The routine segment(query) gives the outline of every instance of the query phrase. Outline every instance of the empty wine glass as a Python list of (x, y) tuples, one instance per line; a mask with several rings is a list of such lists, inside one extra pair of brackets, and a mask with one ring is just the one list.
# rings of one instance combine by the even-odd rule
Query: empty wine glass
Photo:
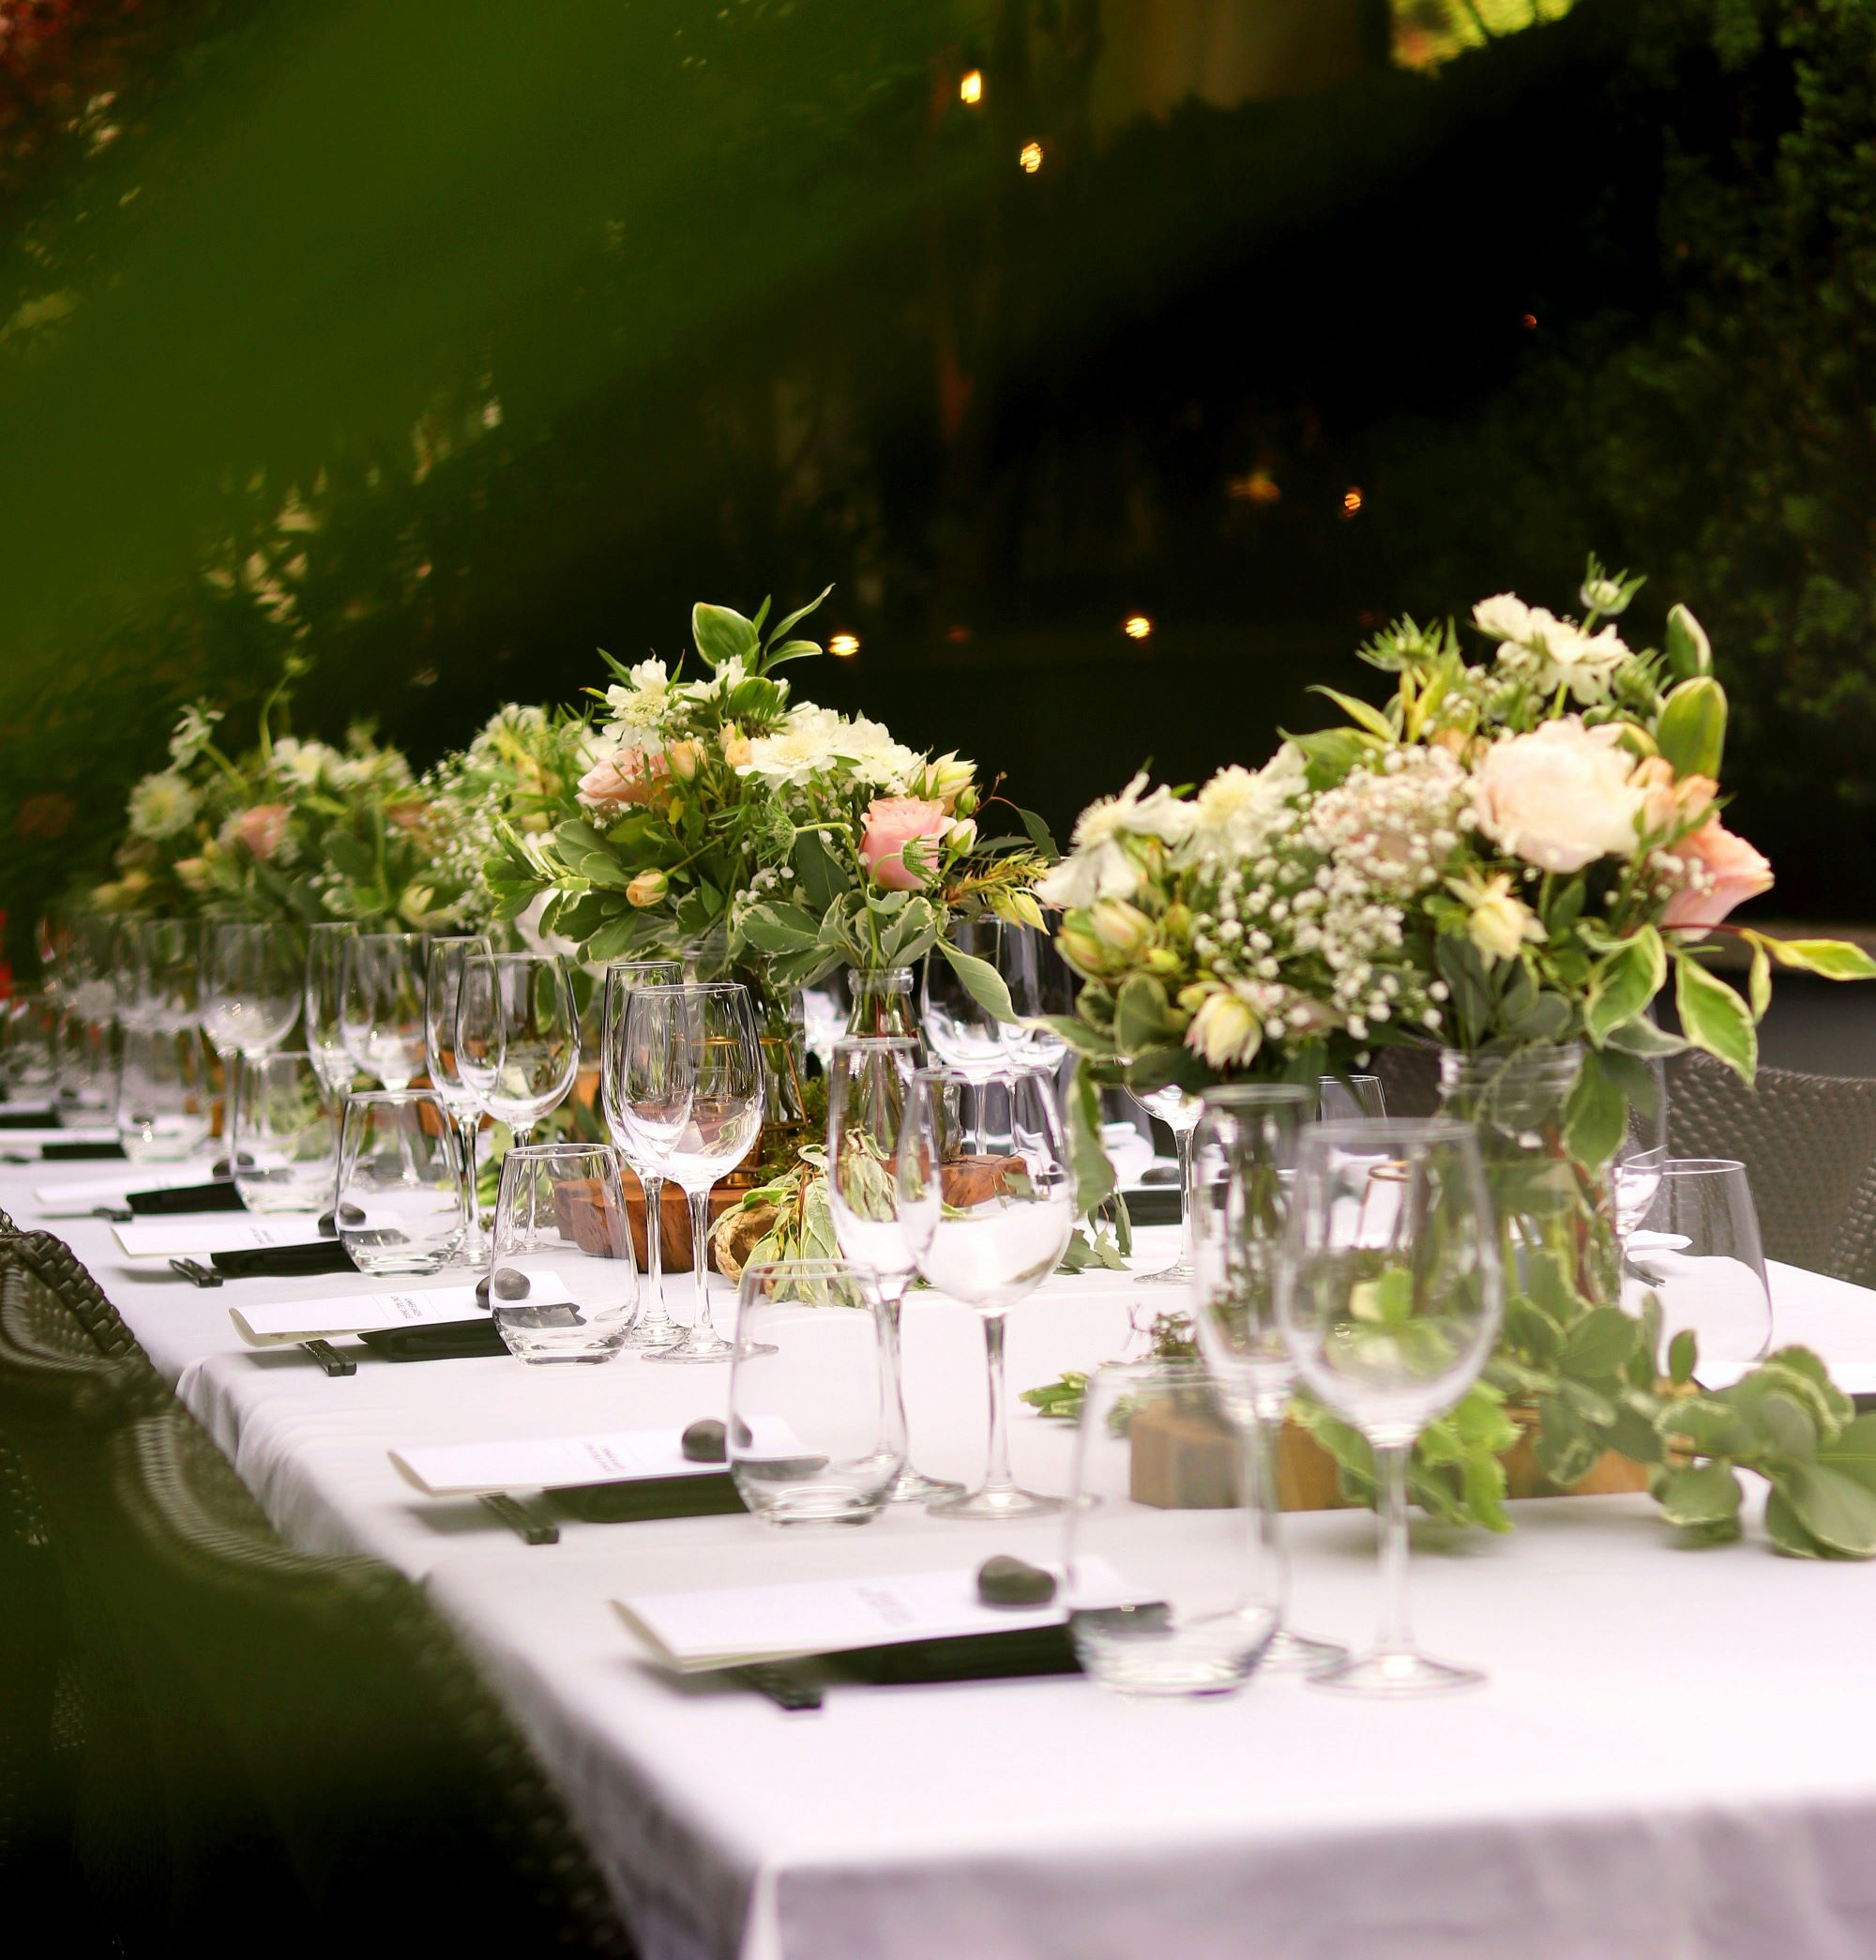
[(1612, 1165), (1611, 1178), (1615, 1234), (1626, 1257), (1628, 1241), (1654, 1203), (1669, 1151), (1667, 1083), (1663, 1061), (1656, 1058), (1642, 1063), (1647, 1082), (1628, 1097), (1625, 1135)]
[(206, 927), (204, 939), (203, 1028), (222, 1058), (254, 1059), (280, 1046), (299, 1018), (304, 984), (304, 962), (293, 929), (284, 926), (244, 922), (219, 922)]
[(302, 1010), (307, 1046), (330, 1100), (337, 1103), (352, 1085), (357, 1069), (346, 1045), (342, 1023), (344, 960), (347, 944), (357, 937), (358, 928), (353, 921), (320, 921), (308, 928)]
[(1476, 1378), (1492, 1346), (1504, 1303), (1497, 1228), (1472, 1126), (1447, 1120), (1322, 1123), (1304, 1132), (1278, 1282), (1277, 1317), (1304, 1383), (1320, 1401), (1360, 1431), (1373, 1449), (1378, 1492), (1384, 1599), (1374, 1649), (1309, 1677), (1318, 1685), (1380, 1696), (1399, 1696), (1475, 1684), (1482, 1673), (1428, 1658), (1414, 1644), (1407, 1609), (1407, 1477), (1412, 1448), (1423, 1426), (1454, 1405)]
[(635, 1157), (684, 1189), (690, 1201), (694, 1314), (692, 1325), (673, 1346), (645, 1352), (647, 1360), (683, 1362), (728, 1360), (734, 1349), (713, 1328), (707, 1281), (710, 1189), (747, 1155), (762, 1129), (764, 1078), (756, 1015), (748, 990), (737, 983), (719, 982), (635, 989), (628, 994), (618, 1072), (618, 1117)]
[(457, 1125), (465, 1165), (467, 1204), (461, 1263), (472, 1266), (480, 1264), (481, 1247), (477, 1192), (477, 1141), (482, 1109), (479, 1094), (463, 1078), (458, 1065), (457, 1023), (465, 962), (472, 953), (485, 955), (491, 950), (488, 938), (478, 935), (437, 935), (427, 942), (424, 988), (425, 1067), (429, 1080)]
[(1052, 935), (1032, 927), (1001, 923), (997, 938), (996, 968), (1007, 987), (1018, 1021), (999, 1027), (1003, 1044), (1010, 1059), (1052, 1072), (1067, 1056), (1067, 1043), (1061, 1035), (1039, 1024), (1041, 1016), (1073, 1016), (1077, 983)]
[(1191, 1139), (1203, 1107), (1199, 1098), (1173, 1083), (1146, 1092), (1136, 1092), (1136, 1101), (1172, 1130), (1178, 1155), (1181, 1205), (1181, 1234), (1179, 1253), (1171, 1267), (1138, 1278), (1138, 1284), (1186, 1286), (1193, 1277), (1191, 1169)]
[(457, 1069), (464, 1085), (473, 1090), (484, 1110), (508, 1126), (516, 1146), (526, 1146), (537, 1124), (563, 1102), (577, 1078), (580, 1050), (578, 1010), (567, 964), (559, 954), (523, 953), (473, 954), (464, 962), (457, 1015)]
[(637, 1277), (617, 1151), (608, 1145), (559, 1143), (511, 1148), (503, 1159), (491, 1250), (490, 1307), (495, 1323), (511, 1353), (526, 1362), (606, 1362), (622, 1350), (637, 1306)]
[[(963, 1074), (989, 1072), (1006, 1061), (1002, 1024), (975, 997), (946, 957), (934, 950), (924, 959), (920, 981), (920, 1028), (930, 1049), (942, 1064)], [(954, 921), (946, 929), (946, 938), (960, 951), (995, 966), (1000, 925), (993, 919)]]
[(12, 995), (0, 1003), (0, 1076), (8, 1097), (33, 1102), (46, 1096), (54, 1086), (57, 1066), (58, 1006), (40, 990)]
[(1695, 1339), (1700, 1378), (1710, 1387), (1725, 1386), (1767, 1352), (1773, 1335), (1773, 1314), (1758, 1218), (1745, 1165), (1735, 1159), (1667, 1159), (1656, 1173), (1657, 1189), (1646, 1211), (1628, 1239), (1628, 1266), (1660, 1303), (1664, 1338), (1689, 1331)]
[(424, 950), (422, 934), (412, 933), (359, 933), (345, 940), (340, 956), (340, 1031), (343, 1046), (356, 1070), (381, 1083), (387, 1091), (407, 1087), (424, 1067), (425, 1031), (423, 986)]
[(84, 1109), (106, 1109), (112, 1102), (113, 1013), (116, 1006), (119, 938), (119, 923), (108, 915), (80, 911), (72, 916), (59, 981), (59, 992), (65, 1003), (58, 1072), (60, 1100)]
[(662, 1265), (662, 1193), (666, 1180), (661, 1170), (639, 1155), (621, 1115), (622, 1052), (627, 1034), (627, 1008), (630, 995), (640, 988), (677, 986), (683, 982), (683, 966), (674, 959), (612, 963), (606, 969), (603, 981), (600, 1053), (600, 1109), (613, 1141), (640, 1183), (644, 1209), (644, 1270), (639, 1312), (626, 1336), (626, 1345), (637, 1347), (670, 1347), (681, 1339), (684, 1329), (670, 1314), (664, 1300)]
[(1386, 1114), (1384, 1095), (1379, 1076), (1369, 1073), (1349, 1073), (1344, 1075), (1325, 1074), (1320, 1077), (1318, 1117), (1325, 1121), (1384, 1118)]
[(888, 1493), (888, 1501), (928, 1501), (962, 1491), (961, 1484), (923, 1475), (911, 1462), (901, 1382), (900, 1318), (905, 1295), (917, 1268), (899, 1216), (898, 1161), (912, 1083), (919, 1066), (918, 1043), (902, 1038), (846, 1038), (837, 1042), (830, 1063), (825, 1161), (827, 1194), (836, 1240), (844, 1256), (870, 1269), (877, 1278), (892, 1364), (884, 1385), (889, 1396), (887, 1445), (903, 1464)]
[(202, 1006), (202, 933), (197, 921), (171, 919), (143, 919), (129, 923), (125, 939), (126, 968), (119, 989), (119, 1019), (122, 1026), (178, 1030), (199, 1025)]
[(1005, 1330), (1006, 1314), (1054, 1270), (1067, 1246), (1075, 1216), (1073, 1186), (1052, 1081), (1040, 1072), (1006, 1062), (991, 1072), (969, 1075), (944, 1068), (916, 1073), (898, 1153), (899, 1217), (921, 1277), (949, 1297), (978, 1311), (983, 1319), (989, 1383), (989, 1446), (985, 1481), (977, 1491), (931, 1505), (931, 1516), (1003, 1520), (1051, 1514), (1062, 1509), (1063, 1499), (1033, 1494), (1015, 1485), (1008, 1464)]
[[(1299, 1084), (1212, 1086), (1203, 1093), (1204, 1111), (1194, 1133), (1192, 1184), (1196, 1324), (1201, 1347), (1232, 1417), (1257, 1458), (1254, 1483), (1269, 1497), (1257, 1513), (1263, 1539), (1262, 1577), (1274, 1590), (1273, 1605), (1281, 1608), (1287, 1581), (1287, 1558), (1279, 1525), (1276, 1454), (1296, 1372), (1277, 1320), (1276, 1295), (1300, 1137), (1316, 1106), (1316, 1090)], [(1345, 1648), (1279, 1627), (1263, 1662), (1269, 1667), (1313, 1670), (1347, 1659)]]

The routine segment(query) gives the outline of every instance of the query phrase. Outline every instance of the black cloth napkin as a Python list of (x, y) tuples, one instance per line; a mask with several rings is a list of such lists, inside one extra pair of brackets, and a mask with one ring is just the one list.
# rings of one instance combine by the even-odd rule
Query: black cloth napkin
[(129, 1193), (124, 1201), (134, 1215), (154, 1216), (207, 1212), (236, 1212), (245, 1209), (234, 1185), (227, 1180)]
[[(1134, 1226), (1142, 1226), (1181, 1223), (1181, 1193), (1176, 1185), (1168, 1189), (1153, 1188), (1129, 1190), (1123, 1193), (1129, 1220)], [(1113, 1208), (1112, 1200), (1103, 1209), (1103, 1214), (1112, 1217)]]
[(743, 1512), (746, 1509), (731, 1475), (725, 1473), (671, 1477), (569, 1487), (545, 1494), (554, 1508), (585, 1523), (632, 1523)]
[(41, 1145), (39, 1153), (41, 1161), (123, 1160), (127, 1154), (119, 1142), (52, 1142)]
[(493, 1320), (485, 1314), (474, 1318), (417, 1327), (370, 1330), (358, 1336), (380, 1358), (393, 1361), (424, 1361), (507, 1355), (507, 1349)]
[(217, 1252), (209, 1257), (213, 1269), (224, 1278), (292, 1277), (355, 1273), (357, 1269), (342, 1246), (331, 1240), (298, 1245)]
[(62, 1119), (55, 1111), (36, 1110), (9, 1110), (0, 1105), (0, 1129), (38, 1128), (62, 1128)]

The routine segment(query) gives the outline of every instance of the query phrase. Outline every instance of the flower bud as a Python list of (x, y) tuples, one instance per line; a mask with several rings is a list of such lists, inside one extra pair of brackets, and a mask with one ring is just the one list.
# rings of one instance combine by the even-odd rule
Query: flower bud
[(665, 760), (671, 775), (679, 781), (688, 782), (694, 779), (702, 763), (703, 753), (701, 745), (694, 739), (685, 738), (670, 743), (665, 752)]
[(627, 889), (628, 900), (634, 907), (644, 908), (659, 903), (668, 893), (669, 880), (665, 871), (653, 869), (640, 873), (630, 882)]
[(1144, 963), (1147, 970), (1157, 977), (1164, 979), (1172, 977), (1179, 972), (1182, 963), (1179, 955), (1172, 950), (1164, 947), (1155, 947), (1146, 951)]
[(948, 850), (959, 853), (966, 852), (975, 845), (977, 834), (977, 828), (975, 821), (966, 818), (954, 821), (945, 832), (945, 844)]
[(740, 768), (749, 765), (752, 758), (751, 745), (734, 722), (730, 722), (721, 730), (719, 738), (725, 762), (733, 768)]
[(1188, 938), (1192, 930), (1193, 917), (1190, 907), (1181, 900), (1170, 905), (1162, 918), (1161, 925), (1164, 934), (1182, 939)]
[(1109, 952), (1126, 959), (1137, 958), (1153, 941), (1153, 925), (1144, 913), (1124, 899), (1097, 899), (1087, 914), (1090, 927), (1102, 947)]
[(1064, 955), (1078, 971), (1090, 976), (1104, 972), (1107, 963), (1104, 948), (1088, 926), (1085, 914), (1074, 914), (1063, 922), (1057, 933), (1057, 943)]

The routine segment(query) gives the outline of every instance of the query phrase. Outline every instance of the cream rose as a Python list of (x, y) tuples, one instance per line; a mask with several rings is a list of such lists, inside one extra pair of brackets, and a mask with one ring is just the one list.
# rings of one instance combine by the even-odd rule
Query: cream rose
[(1502, 737), (1488, 748), (1474, 772), (1473, 807), (1481, 832), (1510, 854), (1546, 872), (1572, 873), (1603, 856), (1632, 856), (1638, 845), (1637, 819), (1643, 798), (1631, 781), (1634, 758), (1615, 744), (1613, 729), (1589, 729), (1574, 715), (1546, 723), (1532, 734)]

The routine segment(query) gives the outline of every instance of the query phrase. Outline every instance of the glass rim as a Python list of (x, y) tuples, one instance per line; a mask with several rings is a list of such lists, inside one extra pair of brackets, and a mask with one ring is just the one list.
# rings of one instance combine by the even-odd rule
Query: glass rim
[(1035, 1064), (1013, 1060), (989, 1060), (965, 1066), (941, 1063), (924, 1067), (915, 1071), (914, 1080), (982, 1088), (994, 1085), (1013, 1086), (1021, 1083), (1051, 1082), (1053, 1078)]
[(358, 935), (359, 928), (356, 920), (310, 920), (307, 925), (308, 934), (318, 932), (347, 933)]
[(244, 1068), (257, 1068), (275, 1062), (303, 1062), (313, 1065), (319, 1057), (310, 1049), (274, 1049), (256, 1056), (243, 1056)]
[(842, 1052), (910, 1051), (918, 1052), (921, 1044), (916, 1037), (904, 1035), (853, 1035), (843, 1034), (835, 1041), (832, 1052), (837, 1056)]
[(346, 1092), (345, 1102), (347, 1106), (356, 1103), (381, 1103), (429, 1102), (444, 1108), (444, 1097), (434, 1086), (407, 1086), (397, 1089), (381, 1088)]
[(503, 1164), (513, 1159), (538, 1161), (558, 1155), (605, 1155), (620, 1162), (625, 1162), (619, 1147), (608, 1141), (584, 1142), (567, 1138), (525, 1145), (511, 1145), (504, 1154)]
[(361, 942), (368, 941), (386, 943), (390, 942), (423, 942), (428, 935), (420, 932), (412, 931), (376, 932), (368, 933), (355, 928), (356, 935)]
[(1318, 1150), (1339, 1145), (1345, 1147), (1364, 1144), (1375, 1144), (1385, 1138), (1389, 1144), (1421, 1146), (1465, 1142), (1476, 1145), (1478, 1132), (1474, 1124), (1447, 1117), (1384, 1117), (1372, 1118), (1342, 1118), (1305, 1125), (1302, 1134), (1303, 1147)]
[(1319, 1089), (1307, 1085), (1285, 1083), (1253, 1084), (1214, 1084), (1200, 1091), (1200, 1101), (1214, 1108), (1306, 1105), (1319, 1099)]
[[(1744, 1174), (1748, 1170), (1743, 1160), (1730, 1157), (1665, 1157), (1658, 1168), (1661, 1178), (1675, 1177), (1713, 1176), (1738, 1172)], [(1652, 1175), (1656, 1167), (1651, 1165), (1649, 1169)]]
[(655, 959), (622, 959), (605, 962), (600, 969), (609, 977), (632, 971), (655, 968), (668, 968), (681, 974), (684, 966), (681, 960), (658, 958)]
[(814, 1280), (850, 1277), (861, 1283), (877, 1296), (880, 1288), (880, 1275), (877, 1268), (866, 1262), (840, 1257), (813, 1257), (775, 1259), (749, 1263), (743, 1268), (738, 1282), (738, 1294), (749, 1288), (752, 1278), (786, 1273)]
[(1326, 1070), (1318, 1076), (1319, 1085), (1330, 1083), (1348, 1084), (1364, 1082), (1380, 1084), (1381, 1077), (1371, 1071), (1349, 1071), (1343, 1073)]
[[(525, 962), (531, 962), (565, 967), (566, 956), (558, 953), (527, 950), (496, 951), (492, 947), (488, 953), (477, 953), (469, 956), (477, 961), (485, 961), (492, 965), (502, 964), (514, 965)], [(481, 935), (484, 943), (488, 943), (488, 935)]]
[(492, 946), (491, 936), (486, 934), (424, 934), (427, 948), (433, 949), (440, 946), (469, 945)]

